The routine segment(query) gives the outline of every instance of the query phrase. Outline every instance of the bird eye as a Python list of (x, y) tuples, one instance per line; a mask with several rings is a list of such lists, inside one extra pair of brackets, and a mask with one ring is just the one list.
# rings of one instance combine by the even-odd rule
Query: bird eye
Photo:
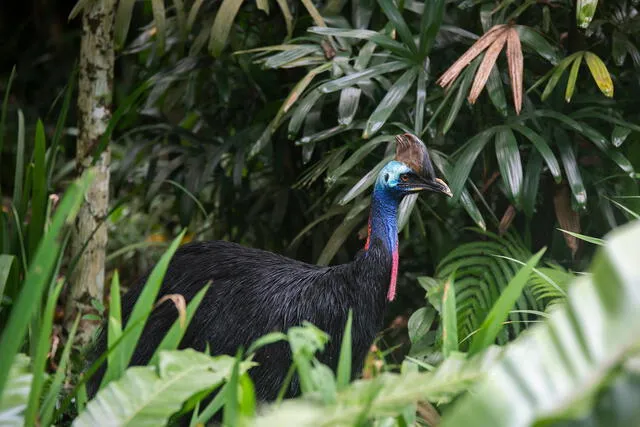
[(407, 182), (409, 180), (408, 175), (404, 174), (403, 173), (400, 177), (401, 181), (403, 182)]
[(385, 174), (385, 182), (388, 182), (389, 180), (389, 174), (387, 174), (389, 173)]

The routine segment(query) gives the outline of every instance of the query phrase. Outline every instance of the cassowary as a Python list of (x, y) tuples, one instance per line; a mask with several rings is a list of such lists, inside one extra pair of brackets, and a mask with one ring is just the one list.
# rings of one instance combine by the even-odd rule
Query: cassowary
[[(181, 348), (192, 348), (202, 351), (208, 346), (212, 353), (234, 355), (240, 347), (247, 348), (256, 339), (270, 332), (281, 331), (308, 321), (329, 334), (330, 340), (318, 360), (336, 370), (342, 337), (349, 310), (353, 310), (352, 343), (352, 373), (360, 373), (367, 352), (382, 324), (387, 301), (394, 300), (398, 270), (398, 239), (397, 216), (399, 204), (406, 195), (426, 191), (437, 192), (452, 196), (448, 186), (436, 177), (425, 144), (410, 133), (396, 136), (396, 157), (382, 168), (374, 185), (366, 245), (350, 263), (328, 267), (311, 265), (258, 249), (247, 248), (230, 242), (218, 241), (192, 243), (179, 248), (171, 261), (158, 297), (169, 294), (182, 294), (188, 302), (207, 282), (211, 285), (191, 322), (181, 343)], [(281, 342), (268, 345), (257, 352), (254, 359), (259, 364), (248, 372), (254, 382), (257, 398), (263, 401), (275, 400), (292, 362), (288, 344)], [(132, 365), (146, 364), (177, 316), (176, 308), (167, 301), (152, 311), (131, 361)], [(145, 278), (122, 298), (122, 312), (125, 320), (129, 316), (145, 282)], [(97, 355), (106, 350), (106, 335), (104, 329), (97, 342)], [(89, 382), (89, 394), (95, 393), (104, 369)], [(286, 395), (293, 396), (299, 393), (299, 384), (295, 376)]]

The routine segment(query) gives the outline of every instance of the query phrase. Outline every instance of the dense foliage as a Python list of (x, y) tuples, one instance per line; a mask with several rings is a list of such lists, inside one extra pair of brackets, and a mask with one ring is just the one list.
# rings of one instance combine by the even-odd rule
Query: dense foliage
[[(640, 215), (638, 173), (640, 159), (640, 18), (636, 0), (596, 1), (333, 1), (119, 1), (115, 25), (117, 57), (113, 118), (108, 131), (113, 158), (108, 253), (109, 295), (85, 319), (109, 319), (109, 370), (95, 400), (87, 402), (83, 384), (93, 370), (83, 365), (82, 349), (72, 346), (80, 319), (63, 329), (58, 299), (79, 256), (67, 248), (68, 232), (91, 176), (74, 177), (77, 23), (65, 19), (82, 13), (86, 0), (54, 10), (38, 1), (3, 50), (0, 144), (2, 206), (0, 229), (0, 425), (96, 424), (109, 418), (117, 425), (162, 424), (196, 408), (191, 423), (206, 422), (221, 410), (225, 425), (532, 425), (535, 421), (561, 425), (638, 425), (638, 397), (638, 314), (640, 237), (637, 224), (622, 226)], [(148, 367), (125, 367), (154, 301), (166, 264), (179, 244), (194, 239), (226, 239), (321, 264), (346, 262), (364, 245), (371, 184), (394, 150), (394, 134), (413, 132), (427, 143), (439, 174), (449, 183), (455, 198), (407, 198), (401, 208), (399, 297), (388, 309), (388, 326), (370, 353), (362, 379), (349, 384), (350, 336), (345, 334), (340, 368), (335, 374), (313, 357), (329, 338), (311, 324), (269, 336), (234, 357), (216, 357), (175, 349), (200, 298), (188, 304)], [(285, 339), (292, 347), (295, 368), (308, 385), (303, 397), (258, 412), (249, 375), (251, 354), (262, 344)], [(157, 263), (132, 321), (123, 328), (118, 307), (120, 290)], [(197, 402), (218, 386), (226, 390), (204, 408)]]

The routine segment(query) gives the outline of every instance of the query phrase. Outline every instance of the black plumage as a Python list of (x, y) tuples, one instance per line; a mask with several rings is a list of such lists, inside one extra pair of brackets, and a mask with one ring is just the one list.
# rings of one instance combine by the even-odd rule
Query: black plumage
[[(171, 261), (158, 297), (170, 294), (182, 294), (188, 302), (209, 282), (212, 282), (181, 343), (182, 348), (188, 347), (203, 351), (208, 344), (212, 353), (234, 355), (239, 347), (246, 348), (256, 339), (269, 332), (283, 331), (308, 321), (329, 334), (330, 340), (318, 359), (336, 370), (342, 337), (349, 310), (353, 309), (353, 373), (357, 374), (361, 369), (367, 352), (382, 324), (387, 299), (393, 299), (393, 292), (397, 270), (397, 206), (405, 195), (427, 189), (448, 194), (448, 187), (440, 180), (414, 172), (405, 163), (411, 163), (404, 150), (404, 162), (390, 162), (380, 174), (375, 185), (367, 244), (350, 263), (328, 267), (311, 265), (258, 249), (247, 248), (233, 243), (218, 241), (191, 243), (180, 248)], [(254, 360), (260, 364), (250, 370), (258, 399), (269, 401), (276, 397), (291, 364), (289, 345), (281, 342), (268, 345), (258, 351)], [(154, 310), (146, 325), (131, 362), (132, 366), (145, 364), (177, 317), (177, 310), (168, 300)], [(126, 322), (146, 280), (146, 276), (122, 298), (122, 312)], [(426, 149), (420, 140), (412, 136), (421, 146), (413, 145), (413, 152), (421, 157), (413, 164), (422, 165)], [(106, 350), (106, 334), (103, 330), (97, 342), (96, 355)], [(105, 367), (89, 382), (88, 392), (94, 394)], [(295, 376), (286, 395), (292, 396), (299, 393), (299, 385)], [(419, 171), (433, 169), (430, 163)]]

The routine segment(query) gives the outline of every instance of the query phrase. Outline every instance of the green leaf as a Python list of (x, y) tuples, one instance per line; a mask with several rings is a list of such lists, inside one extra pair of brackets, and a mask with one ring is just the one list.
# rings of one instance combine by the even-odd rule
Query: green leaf
[(6, 119), (6, 114), (8, 110), (8, 103), (12, 85), (14, 79), (16, 75), (16, 69), (15, 64), (12, 69), (5, 87), (4, 92), (5, 92), (2, 107), (0, 111), (0, 161), (2, 156), (4, 146), (4, 142)]
[(332, 185), (341, 177), (346, 173), (350, 171), (377, 148), (382, 142), (393, 142), (396, 138), (392, 135), (380, 135), (367, 141), (338, 167), (329, 174), (325, 180), (328, 185)]
[(344, 331), (344, 333), (341, 345), (340, 354), (336, 375), (336, 380), (338, 391), (348, 386), (351, 380), (352, 352), (352, 330), (353, 314), (350, 308)]
[[(610, 98), (613, 97), (614, 91), (613, 82), (604, 62), (596, 55), (590, 52), (585, 52), (584, 55), (586, 62), (594, 80), (601, 91), (605, 96)], [(591, 2), (591, 0), (577, 0), (579, 1)]]
[(544, 247), (530, 259), (525, 266), (520, 269), (514, 278), (510, 281), (508, 286), (505, 288), (482, 324), (479, 331), (474, 337), (469, 350), (470, 354), (475, 354), (491, 345), (495, 340), (498, 334), (503, 327), (503, 323), (507, 318), (515, 303), (522, 293), (522, 291), (528, 280), (532, 271), (539, 261), (546, 249)]
[(0, 300), (2, 300), (7, 281), (10, 273), (13, 261), (15, 257), (12, 255), (0, 254)]
[(424, 117), (426, 102), (427, 91), (426, 89), (428, 76), (426, 72), (423, 68), (420, 68), (417, 78), (416, 103), (416, 107), (414, 125), (414, 134), (421, 134), (424, 124)]
[(420, 28), (420, 33), (419, 50), (420, 58), (426, 58), (429, 54), (434, 43), (441, 26), (446, 2), (443, 0), (436, 0), (425, 2), (425, 9), (422, 13)]
[(160, 55), (164, 54), (166, 39), (166, 15), (164, 3), (164, 0), (151, 0), (152, 9), (155, 29), (156, 31), (155, 35), (157, 43), (158, 48)]
[(338, 122), (342, 125), (348, 125), (352, 122), (357, 110), (362, 90), (353, 86), (342, 90), (340, 94), (338, 109)]
[(626, 127), (620, 126), (615, 126), (612, 132), (611, 141), (615, 147), (619, 147), (623, 144), (627, 137), (631, 134), (632, 130)]
[(413, 53), (417, 53), (417, 48), (414, 41), (412, 33), (397, 7), (392, 0), (377, 0), (383, 12), (387, 17), (397, 31), (400, 37), (404, 43)]
[(459, 156), (455, 160), (455, 166), (451, 178), (447, 177), (450, 181), (450, 187), (453, 194), (453, 201), (459, 200), (462, 190), (472, 168), (478, 156), (490, 139), (499, 129), (499, 127), (493, 127), (481, 132), (470, 139), (465, 145)]
[[(294, 139), (298, 132), (304, 121), (315, 104), (323, 94), (323, 93), (316, 89), (308, 93), (298, 104), (294, 110), (288, 128), (288, 135), (290, 139)], [(270, 132), (269, 129), (265, 130)]]
[(294, 61), (304, 57), (310, 54), (320, 54), (321, 50), (317, 45), (309, 44), (304, 45), (299, 45), (292, 49), (288, 49), (284, 51), (268, 57), (264, 62), (263, 66), (268, 69), (275, 69), (280, 68)]
[[(236, 360), (229, 356), (212, 357), (190, 349), (179, 351), (168, 351), (160, 353), (157, 366), (132, 367), (128, 369), (121, 379), (109, 383), (106, 388), (100, 390), (94, 399), (89, 402), (85, 410), (72, 422), (74, 427), (101, 425), (107, 419), (112, 425), (127, 426), (154, 425), (165, 425), (171, 415), (178, 411), (187, 399), (198, 392), (214, 388), (230, 376)], [(242, 373), (252, 365), (244, 361), (241, 365)]]
[(489, 96), (492, 102), (496, 109), (503, 117), (507, 117), (508, 113), (506, 97), (504, 90), (503, 84), (500, 77), (500, 74), (496, 65), (495, 64), (490, 73), (486, 86)]
[(329, 28), (317, 27), (312, 27), (308, 29), (309, 32), (321, 35), (330, 36), (350, 38), (354, 38), (362, 40), (368, 40), (389, 51), (401, 57), (408, 58), (412, 57), (413, 53), (402, 44), (392, 39), (386, 35), (379, 33), (375, 31), (358, 29), (356, 30), (350, 30)]
[(34, 158), (34, 167), (32, 177), (31, 214), (31, 218), (28, 230), (29, 240), (28, 253), (31, 260), (44, 233), (45, 217), (47, 202), (47, 191), (48, 187), (46, 179), (46, 163), (45, 156), (46, 146), (43, 121), (38, 120), (36, 127), (35, 143), (33, 156)]
[(442, 331), (442, 336), (443, 346), (442, 351), (445, 358), (450, 356), (452, 352), (458, 351), (458, 334), (457, 327), (455, 285), (454, 286), (455, 275), (455, 271), (445, 283), (442, 300), (442, 322), (443, 326)]
[(532, 218), (535, 211), (535, 206), (538, 193), (539, 184), (543, 169), (543, 162), (541, 157), (538, 152), (531, 152), (525, 171), (522, 196), (522, 207), (528, 218)]
[(350, 235), (352, 231), (366, 217), (367, 212), (362, 210), (367, 206), (360, 206), (356, 204), (348, 214), (344, 221), (337, 227), (327, 242), (317, 261), (317, 265), (328, 265), (338, 251), (343, 245), (346, 240)]
[(40, 408), (40, 401), (41, 395), (45, 381), (48, 376), (46, 372), (46, 362), (50, 347), (52, 329), (56, 306), (64, 281), (63, 279), (59, 279), (52, 291), (46, 298), (47, 301), (37, 335), (37, 341), (35, 353), (32, 364), (33, 378), (31, 385), (27, 409), (25, 413), (25, 425), (35, 425), (38, 412)]
[(480, 63), (481, 56), (472, 61), (470, 65), (463, 71), (463, 75), (457, 78), (461, 79), (461, 83), (459, 86), (458, 91), (455, 97), (448, 115), (443, 126), (442, 133), (446, 134), (453, 124), (468, 93), (477, 69)]
[(522, 167), (518, 144), (513, 131), (509, 128), (502, 128), (496, 133), (495, 148), (499, 169), (510, 199), (519, 205), (522, 182)]
[(576, 11), (576, 23), (578, 27), (583, 28), (587, 28), (591, 22), (596, 11), (598, 0), (577, 0)]
[(586, 242), (594, 244), (599, 246), (603, 246), (605, 245), (605, 241), (604, 240), (589, 236), (577, 233), (562, 229), (558, 229), (562, 232)]
[[(610, 420), (619, 414), (615, 407), (626, 399), (610, 396), (604, 401), (597, 398), (600, 392), (611, 383), (616, 374), (625, 371), (623, 363), (636, 355), (639, 342), (637, 331), (640, 326), (640, 292), (640, 265), (637, 261), (638, 257), (637, 243), (640, 238), (640, 226), (637, 222), (617, 229), (606, 238), (606, 246), (599, 249), (592, 264), (590, 275), (582, 276), (570, 286), (567, 303), (552, 311), (550, 318), (519, 338), (507, 348), (502, 359), (491, 368), (485, 380), (447, 412), (442, 421), (441, 427), (472, 425), (482, 427), (520, 427), (536, 425), (555, 425), (566, 424), (567, 420), (576, 420), (575, 425), (608, 425)], [(597, 399), (609, 409), (598, 418), (592, 419), (587, 416)], [(624, 420), (619, 425), (628, 425)]]
[(133, 16), (133, 8), (135, 4), (135, 0), (121, 0), (118, 4), (114, 27), (114, 34), (116, 47), (120, 49), (125, 46), (131, 20)]
[(552, 71), (548, 82), (541, 96), (541, 98), (543, 101), (547, 99), (557, 84), (567, 67), (577, 58), (582, 56), (583, 52), (576, 52), (559, 62)]
[(316, 89), (322, 93), (329, 93), (341, 90), (366, 81), (374, 77), (408, 68), (409, 65), (400, 61), (393, 61), (370, 67), (362, 71), (353, 73), (326, 83), (325, 83), (320, 86)]
[(562, 176), (559, 164), (553, 152), (546, 142), (544, 138), (529, 128), (518, 124), (511, 124), (510, 127), (520, 133), (532, 142), (532, 143), (538, 152), (543, 158), (555, 180), (557, 183), (561, 182)]
[(393, 159), (393, 155), (391, 155), (386, 157), (381, 161), (358, 181), (337, 203), (341, 205), (345, 205), (358, 196), (374, 183), (377, 178), (377, 176), (380, 171), (387, 163)]
[(422, 307), (414, 312), (409, 319), (407, 327), (408, 329), (409, 337), (412, 343), (412, 352), (413, 354), (413, 349), (425, 336), (430, 330), (435, 318), (436, 311), (430, 307)]
[(209, 52), (215, 57), (219, 57), (221, 54), (224, 48), (236, 16), (244, 0), (223, 0), (217, 13), (211, 30), (209, 42)]
[(526, 26), (520, 25), (515, 25), (514, 27), (518, 33), (521, 43), (535, 51), (539, 55), (553, 64), (557, 64), (561, 61), (560, 50), (556, 47), (552, 46), (538, 31)]
[(369, 118), (362, 135), (363, 139), (367, 139), (380, 130), (389, 117), (403, 99), (413, 84), (417, 74), (416, 68), (411, 68), (404, 73), (394, 84), (388, 91)]
[(575, 59), (571, 68), (565, 94), (565, 101), (570, 102), (574, 92), (578, 74), (579, 69), (584, 55), (580, 55)]
[(290, 10), (287, 0), (276, 0), (285, 21), (286, 26), (287, 30), (287, 39), (291, 38), (293, 33), (293, 16)]
[(0, 337), (0, 389), (0, 397), (5, 386), (14, 357), (21, 345), (29, 322), (36, 307), (35, 301), (40, 300), (46, 285), (58, 259), (58, 255), (63, 245), (62, 233), (65, 226), (73, 222), (83, 200), (85, 192), (93, 176), (89, 171), (84, 176), (73, 183), (67, 190), (58, 206), (48, 231), (44, 236), (26, 273), (20, 294), (14, 304), (5, 327)]
[(0, 396), (0, 425), (20, 427), (25, 425), (24, 418), (24, 412), (27, 406), (32, 378), (30, 371), (30, 361), (27, 355), (21, 354), (17, 354), (13, 362), (8, 368), (8, 384), (4, 391)]
[(41, 406), (40, 417), (40, 425), (47, 426), (51, 424), (55, 407), (58, 402), (59, 397), (62, 386), (65, 379), (66, 371), (78, 326), (81, 318), (79, 313), (71, 328), (54, 376), (48, 388), (47, 393)]
[(582, 209), (586, 206), (587, 194), (582, 179), (579, 166), (568, 133), (561, 128), (555, 126), (554, 131), (555, 142), (558, 146), (560, 152), (560, 156), (563, 163), (568, 182), (575, 200)]

